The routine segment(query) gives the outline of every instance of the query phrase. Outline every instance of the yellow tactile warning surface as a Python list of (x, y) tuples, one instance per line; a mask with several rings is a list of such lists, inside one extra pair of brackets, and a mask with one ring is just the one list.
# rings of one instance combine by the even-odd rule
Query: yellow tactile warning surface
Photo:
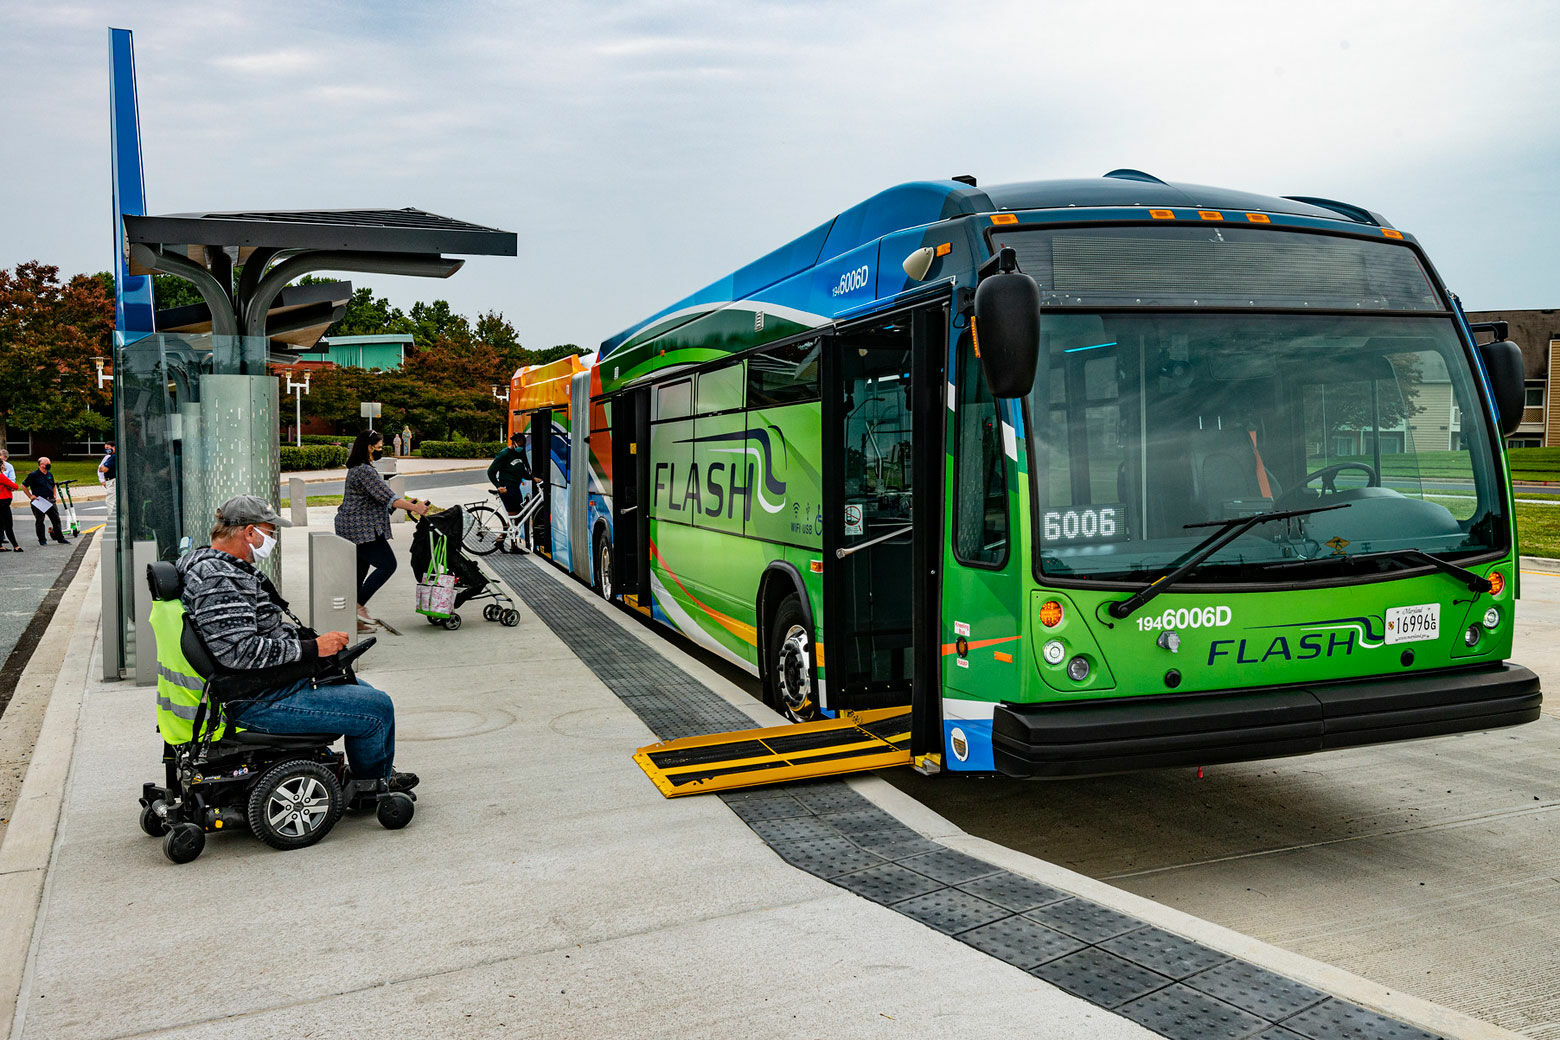
[(640, 748), (633, 757), (666, 798), (851, 773), (910, 764), (910, 709), (895, 707), (844, 713), (837, 719), (676, 739)]

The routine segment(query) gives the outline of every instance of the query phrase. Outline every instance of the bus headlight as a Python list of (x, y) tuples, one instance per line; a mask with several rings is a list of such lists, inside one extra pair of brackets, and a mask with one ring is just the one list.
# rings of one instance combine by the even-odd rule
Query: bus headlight
[(1048, 664), (1055, 665), (1060, 664), (1065, 656), (1065, 648), (1062, 642), (1058, 640), (1050, 640), (1043, 646), (1043, 657)]
[(1500, 621), (1500, 613), (1497, 608), (1491, 607), (1485, 613), (1483, 617), (1483, 624), (1485, 628), (1493, 630), (1497, 627)]
[(1067, 674), (1074, 682), (1084, 682), (1090, 674), (1090, 666), (1088, 661), (1082, 654), (1074, 657), (1067, 663)]
[(1465, 645), (1469, 647), (1473, 647), (1477, 645), (1481, 637), (1481, 631), (1479, 625), (1471, 625), (1465, 633)]

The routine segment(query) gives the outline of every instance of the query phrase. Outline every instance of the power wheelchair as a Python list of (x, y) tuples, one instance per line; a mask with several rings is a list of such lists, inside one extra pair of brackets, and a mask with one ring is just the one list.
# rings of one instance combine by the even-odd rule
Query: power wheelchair
[[(388, 790), (386, 781), (349, 780), (345, 754), (332, 748), (342, 734), (271, 734), (239, 730), (225, 719), (221, 698), (212, 691), (223, 673), (208, 651), (191, 619), (185, 614), (178, 653), (205, 680), (188, 743), (164, 745), (165, 784), (145, 783), (140, 798), (140, 828), (150, 836), (162, 838), (163, 853), (174, 863), (189, 863), (203, 852), (207, 832), (247, 828), (269, 846), (281, 850), (304, 848), (324, 838), (347, 810), (374, 806), (379, 823), (392, 830), (407, 826), (415, 812), (415, 794)], [(313, 680), (317, 686), (353, 679), (352, 662), (376, 642), (371, 637), (324, 661)], [(154, 601), (180, 602), (183, 580), (173, 563), (158, 560), (147, 567), (147, 578)], [(159, 667), (168, 667), (162, 648)]]

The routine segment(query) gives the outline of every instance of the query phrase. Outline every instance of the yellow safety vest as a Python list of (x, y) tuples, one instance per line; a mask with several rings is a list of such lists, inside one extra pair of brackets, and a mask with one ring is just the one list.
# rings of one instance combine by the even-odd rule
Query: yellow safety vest
[[(204, 686), (204, 680), (187, 661), (181, 648), (185, 611), (182, 601), (176, 600), (154, 600), (151, 608), (150, 622), (156, 638), (157, 654), (157, 723), (163, 738), (169, 745), (181, 745), (190, 741)], [(214, 740), (222, 737), (225, 728), (219, 724), (213, 736)]]

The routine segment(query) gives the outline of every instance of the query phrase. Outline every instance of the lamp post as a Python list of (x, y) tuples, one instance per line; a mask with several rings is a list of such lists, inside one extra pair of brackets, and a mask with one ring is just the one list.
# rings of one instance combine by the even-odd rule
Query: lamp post
[(310, 372), (305, 371), (305, 380), (301, 383), (294, 382), (293, 378), (294, 370), (288, 370), (286, 374), (288, 391), (294, 393), (297, 411), (296, 441), (298, 447), (302, 448), (301, 431), (301, 397), (309, 393), (309, 385), (311, 376)]
[(491, 390), (495, 399), (505, 403), (505, 414), (501, 422), (499, 439), (502, 443), (507, 440), (507, 423), (509, 419), (508, 408), (511, 390), (507, 385), (502, 396), (499, 392), (499, 385), (491, 384)]

